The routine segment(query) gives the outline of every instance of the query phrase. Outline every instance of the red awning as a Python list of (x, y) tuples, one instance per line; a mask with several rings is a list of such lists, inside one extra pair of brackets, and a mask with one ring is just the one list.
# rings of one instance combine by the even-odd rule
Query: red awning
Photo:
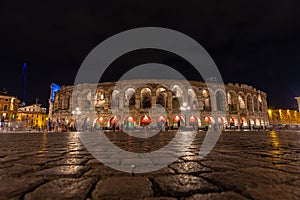
[(180, 117), (178, 115), (173, 118), (173, 122), (179, 122), (180, 121)]
[(98, 123), (102, 123), (103, 122), (103, 118), (101, 117), (99, 117), (96, 122)]
[(142, 117), (141, 120), (142, 123), (150, 123), (151, 122), (151, 118), (148, 116), (146, 115)]
[(205, 117), (204, 122), (210, 122), (211, 121), (210, 117)]

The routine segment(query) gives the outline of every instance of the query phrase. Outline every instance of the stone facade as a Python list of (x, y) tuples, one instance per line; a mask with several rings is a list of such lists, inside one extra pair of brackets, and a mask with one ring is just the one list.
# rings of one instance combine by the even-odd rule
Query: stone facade
[(42, 104), (35, 104), (31, 105), (25, 106), (19, 108), (18, 111), (18, 121), (23, 122), (23, 125), (28, 128), (36, 128), (45, 129), (47, 125), (47, 120), (48, 114), (47, 116), (46, 108), (42, 108), (41, 105)]
[[(84, 126), (88, 128), (95, 126), (96, 121), (103, 127), (112, 127), (116, 122), (118, 126), (136, 126), (145, 125), (156, 126), (158, 122), (164, 121), (166, 125), (170, 127), (183, 126), (208, 126), (213, 123), (221, 125), (224, 127), (247, 128), (252, 128), (255, 126), (264, 126), (269, 124), (267, 101), (267, 97), (266, 93), (244, 84), (235, 84), (229, 83), (224, 86), (225, 91), (219, 88), (217, 83), (213, 83), (208, 88), (205, 82), (176, 80), (147, 80), (147, 84), (144, 80), (123, 80), (125, 81), (100, 83), (91, 90), (91, 84), (81, 84), (74, 86), (62, 86), (60, 90), (56, 92), (54, 102), (50, 103), (51, 111), (49, 115), (54, 120), (60, 119), (64, 118), (68, 123), (72, 122), (76, 122), (77, 126)], [(218, 117), (215, 120), (210, 113), (216, 112)]]

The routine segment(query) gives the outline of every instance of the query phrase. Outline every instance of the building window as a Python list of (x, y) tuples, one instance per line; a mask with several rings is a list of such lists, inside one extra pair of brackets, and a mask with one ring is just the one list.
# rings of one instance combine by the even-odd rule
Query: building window
[(8, 105), (5, 104), (4, 107), (4, 111), (7, 111), (8, 109)]
[(9, 101), (9, 99), (5, 99), (5, 101)]

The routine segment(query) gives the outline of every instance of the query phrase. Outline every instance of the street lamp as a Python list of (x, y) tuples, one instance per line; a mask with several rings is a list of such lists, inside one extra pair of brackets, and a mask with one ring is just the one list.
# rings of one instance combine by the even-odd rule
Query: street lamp
[(186, 120), (187, 120), (186, 117), (186, 112), (190, 110), (190, 106), (187, 106), (187, 104), (185, 101), (180, 108), (181, 111), (183, 111), (185, 122), (185, 127), (187, 123)]

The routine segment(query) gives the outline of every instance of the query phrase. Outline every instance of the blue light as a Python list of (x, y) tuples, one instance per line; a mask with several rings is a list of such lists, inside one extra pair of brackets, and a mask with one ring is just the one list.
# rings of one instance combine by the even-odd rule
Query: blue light
[(51, 100), (52, 104), (54, 101), (55, 93), (60, 90), (61, 87), (58, 85), (54, 83), (52, 83), (51, 86)]

